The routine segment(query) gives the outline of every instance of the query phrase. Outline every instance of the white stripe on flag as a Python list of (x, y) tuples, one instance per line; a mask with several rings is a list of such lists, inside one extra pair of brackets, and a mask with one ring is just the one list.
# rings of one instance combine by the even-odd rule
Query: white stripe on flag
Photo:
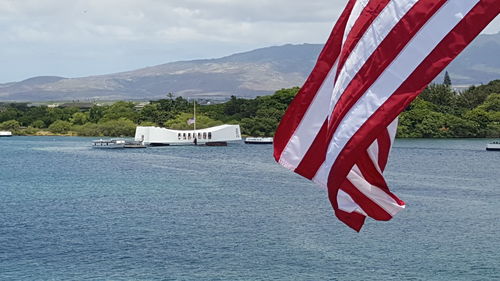
[(378, 172), (382, 174), (383, 172), (379, 164), (378, 153), (379, 155), (379, 145), (377, 140), (375, 140), (370, 146), (367, 151), (370, 158), (376, 168), (377, 168)]
[(337, 200), (339, 208), (339, 209), (349, 213), (356, 212), (361, 214), (365, 216), (368, 216), (362, 208), (357, 204), (355, 202), (350, 195), (343, 191), (344, 190), (339, 190), (338, 194), (337, 195)]
[(333, 97), (330, 106), (330, 111), (332, 111), (339, 98), (343, 94), (347, 87), (358, 72), (368, 59), (377, 49), (380, 44), (394, 27), (413, 6), (418, 0), (410, 0), (408, 1), (392, 1), (386, 6), (375, 20), (367, 31), (363, 36), (351, 53), (342, 68), (333, 91)]
[(342, 45), (344, 45), (349, 34), (358, 18), (369, 2), (369, 0), (357, 0), (355, 4), (352, 11), (347, 23), (346, 27), (346, 31), (343, 38)]
[(378, 187), (369, 183), (363, 176), (357, 165), (354, 166), (348, 175), (347, 178), (357, 189), (376, 204), (382, 208), (388, 213), (393, 216), (406, 207), (404, 205), (400, 205), (390, 196), (385, 192)]
[(331, 93), (333, 89), (334, 78), (337, 71), (337, 60), (331, 69), (309, 107), (306, 113), (297, 128), (294, 134), (290, 139), (282, 154), (279, 162), (287, 168), (292, 170), (296, 169), (299, 164), (302, 160), (321, 128), (329, 113), (329, 108), (328, 106), (331, 100)]

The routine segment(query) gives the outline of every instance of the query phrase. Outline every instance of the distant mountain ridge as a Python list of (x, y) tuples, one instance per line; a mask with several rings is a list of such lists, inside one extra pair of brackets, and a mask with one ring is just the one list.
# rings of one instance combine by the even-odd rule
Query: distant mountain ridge
[[(454, 84), (485, 84), (491, 81), (491, 80), (500, 79), (500, 33), (495, 34), (478, 36), (448, 67), (448, 71)], [(443, 74), (438, 77), (443, 78)]]
[[(114, 74), (76, 78), (68, 78), (49, 76), (34, 77), (18, 82), (0, 84), (0, 101), (94, 100), (151, 99), (164, 98), (169, 92), (186, 97), (217, 97), (234, 95), (240, 97), (252, 97), (270, 94), (279, 89), (302, 85), (313, 67), (322, 48), (321, 44), (309, 44), (289, 45), (268, 47), (215, 59), (207, 59), (175, 62)], [(487, 83), (492, 80), (500, 78), (500, 57), (497, 52), (500, 48), (500, 33), (492, 35), (480, 35), (447, 69), (454, 85)], [(435, 80), (442, 81), (442, 74)]]

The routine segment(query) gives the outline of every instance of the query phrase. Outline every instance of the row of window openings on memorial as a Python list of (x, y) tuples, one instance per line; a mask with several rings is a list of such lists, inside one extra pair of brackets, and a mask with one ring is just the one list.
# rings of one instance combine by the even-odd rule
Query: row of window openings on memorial
[[(204, 133), (196, 133), (198, 134), (192, 133), (194, 134), (188, 133), (178, 133), (178, 139), (181, 140), (191, 140), (191, 139), (196, 137), (197, 139), (211, 139), (212, 137), (212, 136), (211, 132), (208, 132), (208, 135), (205, 131)], [(197, 134), (197, 137), (196, 136)]]

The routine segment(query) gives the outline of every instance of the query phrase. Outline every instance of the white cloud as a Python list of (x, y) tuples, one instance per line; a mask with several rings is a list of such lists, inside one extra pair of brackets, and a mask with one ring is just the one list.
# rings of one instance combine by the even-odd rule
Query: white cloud
[[(20, 80), (33, 75), (55, 74), (65, 76), (86, 75), (127, 70), (174, 60), (216, 57), (260, 47), (290, 43), (321, 43), (326, 40), (333, 24), (348, 0), (311, 0), (307, 1), (285, 0), (83, 0), (0, 0), (0, 37), (4, 39), (0, 49), (0, 60), (6, 70), (0, 73), (0, 81)], [(498, 20), (487, 29), (488, 33), (499, 32), (500, 26)], [(59, 61), (58, 67), (54, 67), (51, 61)]]
[[(86, 40), (90, 37), (110, 39), (125, 40), (127, 35), (133, 40), (156, 40), (155, 35), (170, 33), (191, 40), (190, 35), (203, 33), (205, 38), (218, 38), (222, 41), (234, 40), (254, 33), (272, 31), (282, 27), (284, 23), (288, 23), (292, 26), (298, 23), (304, 24), (304, 28), (312, 23), (332, 22), (338, 15), (345, 1), (336, 1), (334, 5), (327, 1), (291, 1), (277, 0), (273, 1), (209, 0), (174, 0), (170, 1), (148, 0), (87, 0), (66, 1), (58, 0), (4, 0), (0, 6), (1, 20), (4, 26), (19, 26), (23, 29), (47, 33), (59, 41), (72, 40)], [(15, 32), (10, 34), (9, 38), (14, 39), (17, 35), (21, 41), (30, 39)], [(1, 33), (11, 32), (13, 29), (4, 29)], [(187, 36), (181, 35), (178, 31), (185, 31)], [(260, 29), (265, 24), (267, 29)]]

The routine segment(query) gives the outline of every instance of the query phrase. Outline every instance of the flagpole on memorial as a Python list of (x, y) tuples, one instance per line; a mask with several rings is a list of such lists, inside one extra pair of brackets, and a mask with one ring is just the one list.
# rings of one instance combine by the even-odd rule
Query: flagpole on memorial
[(196, 101), (197, 100), (193, 99), (193, 114), (194, 124), (193, 122), (194, 130), (194, 144), (197, 145), (197, 141), (196, 126)]

